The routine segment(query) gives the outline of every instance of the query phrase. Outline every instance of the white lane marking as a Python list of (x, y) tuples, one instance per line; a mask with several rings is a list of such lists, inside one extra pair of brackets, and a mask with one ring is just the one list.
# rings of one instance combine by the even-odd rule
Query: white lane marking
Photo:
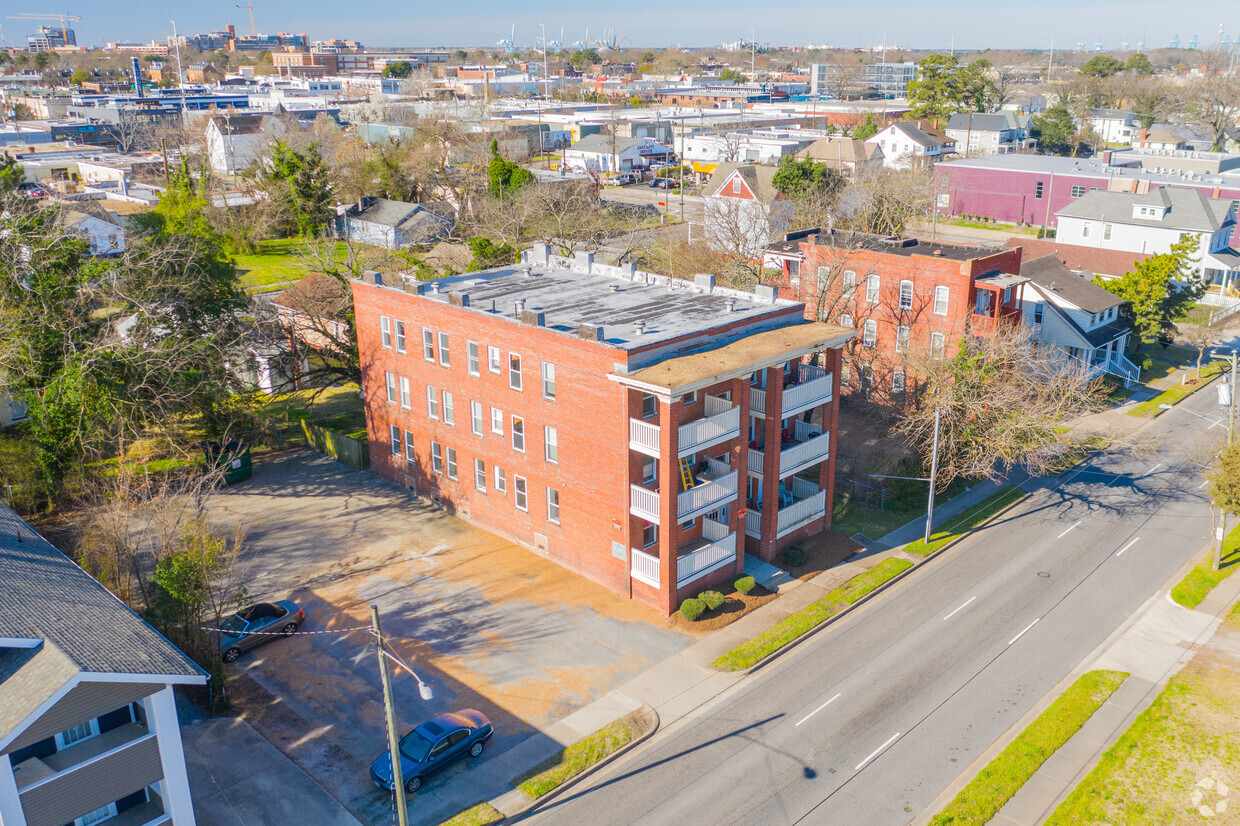
[(1134, 537), (1131, 541), (1116, 553), (1115, 556), (1117, 557), (1121, 555), (1129, 548), (1138, 541), (1139, 537)]
[(1162, 463), (1158, 463), (1140, 477), (1136, 478), (1143, 478), (1151, 474), (1160, 467), (1162, 466)]
[(842, 695), (838, 692), (837, 694), (822, 704), (822, 705), (815, 709), (794, 725), (799, 726), (820, 711), (829, 705)]
[(867, 764), (881, 753), (895, 741), (900, 735), (898, 731), (882, 745), (868, 756), (859, 764), (855, 767), (854, 771), (859, 771)]
[(1009, 646), (1013, 644), (1018, 640), (1035, 625), (1041, 619), (1039, 618), (1032, 622), (1023, 630), (1012, 639), (1009, 643)]
[(1080, 525), (1083, 520), (1078, 520), (1078, 522), (1074, 524), (1067, 529), (1059, 535), (1058, 535), (1057, 539), (1061, 539), (1074, 529), (1076, 527)]
[(964, 603), (955, 609), (947, 615), (943, 617), (943, 620), (947, 620), (965, 607), (977, 598), (975, 595), (968, 600)]

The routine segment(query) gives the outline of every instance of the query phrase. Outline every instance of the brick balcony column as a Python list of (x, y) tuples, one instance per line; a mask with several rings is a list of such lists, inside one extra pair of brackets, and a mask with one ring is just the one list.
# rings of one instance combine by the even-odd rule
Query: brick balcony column
[(822, 530), (830, 529), (832, 519), (836, 461), (838, 449), (838, 433), (840, 390), (840, 373), (842, 358), (842, 352), (839, 348), (826, 350), (824, 354), (824, 367), (832, 377), (831, 401), (822, 407), (823, 431), (829, 434), (829, 452), (826, 460), (820, 464), (819, 477), (819, 487), (826, 491), (826, 507)]
[(660, 525), (658, 546), (660, 562), (660, 589), (662, 598), (666, 600), (665, 609), (669, 615), (678, 607), (676, 597), (676, 554), (679, 530), (678, 511), (678, 494), (681, 489), (678, 455), (678, 401), (666, 402), (659, 400), (660, 452), (659, 484), (660, 496)]
[(764, 465), (762, 470), (763, 502), (761, 513), (761, 534), (759, 542), (759, 557), (765, 561), (772, 561), (776, 555), (779, 499), (778, 494), (782, 421), (783, 370), (781, 364), (766, 369), (766, 403), (764, 423)]
[(748, 376), (735, 378), (730, 384), (734, 403), (739, 409), (740, 433), (735, 446), (732, 450), (732, 466), (737, 472), (737, 498), (733, 506), (729, 510), (731, 528), (737, 535), (737, 556), (733, 569), (733, 577), (740, 576), (744, 571), (744, 561), (746, 542), (745, 524), (746, 520), (741, 514), (741, 510), (746, 507), (747, 494), (749, 482), (748, 471), (748, 432), (750, 409), (750, 384)]

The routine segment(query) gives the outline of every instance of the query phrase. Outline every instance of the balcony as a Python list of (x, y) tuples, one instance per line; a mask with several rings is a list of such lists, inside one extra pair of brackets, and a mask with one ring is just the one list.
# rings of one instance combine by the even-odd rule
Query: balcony
[(631, 484), (630, 513), (656, 524), (660, 523), (660, 494), (658, 490), (650, 490), (635, 484)]
[(997, 316), (988, 315), (975, 312), (970, 316), (970, 331), (973, 335), (982, 336), (993, 336), (996, 332), (999, 323), (1019, 323), (1021, 318), (1021, 311), (1013, 309), (1002, 309)]
[[(783, 491), (784, 506), (778, 509), (776, 536), (781, 537), (817, 519), (821, 519), (826, 514), (826, 491), (819, 489), (816, 484), (794, 477), (791, 481), (790, 490)], [(761, 538), (761, 521), (762, 511), (751, 509), (746, 515), (746, 534), (756, 538)]]
[[(678, 457), (687, 455), (740, 436), (740, 409), (724, 398), (706, 395), (704, 406), (706, 415), (681, 425), (678, 431)], [(660, 426), (640, 419), (630, 418), (630, 449), (658, 458), (660, 454)]]
[(653, 587), (659, 587), (660, 581), (660, 571), (659, 558), (633, 547), (630, 551), (630, 577)]
[(711, 462), (707, 470), (698, 476), (696, 486), (678, 493), (677, 510), (678, 521), (683, 522), (719, 508), (735, 500), (738, 488), (737, 471), (733, 470), (722, 474), (721, 463)]
[(130, 722), (69, 746), (43, 758), (30, 758), (14, 767), (14, 775), (19, 791), (51, 777), (73, 769), (104, 754), (128, 745), (149, 735), (148, 729), (143, 724)]
[[(821, 433), (819, 427), (799, 420), (794, 422), (790, 441), (781, 443), (780, 450), (779, 476), (782, 478), (805, 469), (826, 459), (829, 453), (830, 441), (830, 434)], [(749, 470), (752, 475), (762, 476), (764, 471), (764, 450), (749, 448)]]
[(681, 587), (705, 576), (730, 564), (737, 558), (737, 535), (729, 531), (727, 526), (707, 518), (703, 520), (703, 537), (677, 556), (677, 586)]
[[(799, 367), (797, 382), (784, 386), (781, 418), (786, 418), (831, 401), (833, 386), (833, 374), (827, 373), (820, 367), (803, 364)], [(765, 416), (767, 391), (757, 388), (750, 388), (750, 411)]]

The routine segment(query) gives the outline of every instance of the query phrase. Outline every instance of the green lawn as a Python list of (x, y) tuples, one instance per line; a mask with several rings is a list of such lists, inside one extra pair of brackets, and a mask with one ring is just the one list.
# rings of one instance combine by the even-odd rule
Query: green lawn
[[(243, 286), (251, 291), (298, 280), (310, 272), (302, 259), (302, 253), (306, 243), (305, 239), (292, 238), (261, 241), (258, 254), (232, 256), (240, 275)], [(338, 261), (345, 261), (345, 245), (338, 241), (336, 249)]]
[(503, 814), (486, 802), (482, 802), (456, 815), (448, 820), (442, 822), (439, 826), (487, 826), (498, 823), (504, 819)]
[(514, 779), (513, 784), (530, 798), (536, 799), (546, 794), (636, 739), (642, 734), (638, 717), (631, 715), (607, 726), (571, 745)]
[(727, 671), (738, 671), (751, 667), (846, 608), (912, 566), (910, 561), (892, 557), (884, 560), (873, 568), (851, 579), (799, 611), (790, 615), (776, 625), (718, 658), (711, 664), (716, 668)]
[(263, 413), (272, 426), (280, 435), (284, 447), (305, 445), (305, 436), (300, 424), (301, 419), (329, 422), (330, 428), (352, 436), (365, 430), (364, 407), (355, 385), (330, 387), (317, 392), (308, 389), (294, 392), (275, 400), (269, 400)]
[(1220, 562), (1220, 571), (1213, 571), (1213, 552), (1195, 566), (1170, 592), (1171, 598), (1177, 603), (1189, 609), (1194, 609), (1203, 602), (1211, 590), (1232, 574), (1240, 561), (1240, 526), (1236, 526), (1224, 539)]
[(1195, 392), (1205, 386), (1206, 382), (1212, 379), (1229, 367), (1228, 361), (1218, 360), (1203, 366), (1201, 373), (1201, 379), (1193, 384), (1175, 385), (1133, 408), (1127, 415), (1150, 418), (1160, 415), (1163, 411), (1160, 405), (1164, 404), (1175, 405)]
[[(832, 529), (849, 536), (859, 533), (877, 539), (898, 528), (919, 516), (924, 516), (926, 503), (924, 498), (904, 508), (896, 508), (889, 502), (886, 508), (879, 510), (869, 508), (862, 500), (847, 496), (838, 496), (836, 500), (832, 520)], [(965, 488), (975, 484), (978, 480), (960, 478), (953, 481), (946, 490), (938, 493), (935, 499), (944, 502), (963, 492)]]
[(1017, 488), (1008, 486), (1002, 489), (963, 513), (931, 534), (931, 541), (927, 544), (924, 540), (920, 539), (905, 546), (904, 551), (923, 557), (928, 556), (947, 544), (972, 530), (1000, 511), (1023, 498), (1026, 494)]
[(983, 824), (989, 822), (1003, 806), (1029, 779), (1045, 761), (1070, 739), (1127, 678), (1127, 672), (1107, 671), (1091, 671), (1081, 676), (1021, 733), (957, 795), (955, 799), (931, 820), (931, 826), (947, 826), (951, 824)]

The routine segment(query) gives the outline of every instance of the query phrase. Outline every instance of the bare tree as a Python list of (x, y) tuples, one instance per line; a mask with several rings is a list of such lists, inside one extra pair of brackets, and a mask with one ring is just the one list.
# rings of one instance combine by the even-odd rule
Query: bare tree
[(839, 225), (845, 228), (885, 236), (901, 236), (908, 221), (926, 215), (931, 199), (932, 176), (928, 170), (894, 170), (867, 167), (858, 169), (853, 177), (852, 186), (843, 197)]
[(1239, 320), (1234, 317), (1222, 317), (1222, 313), (1216, 308), (1204, 305), (1197, 305), (1190, 310), (1184, 319), (1175, 322), (1176, 332), (1190, 344), (1198, 353), (1196, 371), (1199, 377), (1206, 350), (1223, 336), (1225, 332), (1236, 324)]
[(1213, 149), (1221, 151), (1225, 143), (1227, 130), (1233, 128), (1240, 114), (1240, 77), (1233, 73), (1228, 74), (1221, 73), (1208, 75), (1194, 80), (1183, 90), (1180, 102), (1187, 121), (1206, 130), (1210, 136)]

